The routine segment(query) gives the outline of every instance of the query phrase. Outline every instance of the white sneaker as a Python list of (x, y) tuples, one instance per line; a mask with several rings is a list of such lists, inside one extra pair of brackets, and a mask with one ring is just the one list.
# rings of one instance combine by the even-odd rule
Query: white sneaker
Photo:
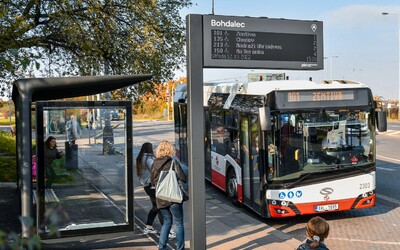
[(176, 237), (176, 233), (172, 230), (170, 230), (169, 237), (171, 239), (177, 238)]
[(143, 230), (144, 235), (145, 234), (150, 234), (148, 233), (152, 234), (156, 234), (157, 232), (158, 231), (153, 228), (149, 228), (145, 227)]

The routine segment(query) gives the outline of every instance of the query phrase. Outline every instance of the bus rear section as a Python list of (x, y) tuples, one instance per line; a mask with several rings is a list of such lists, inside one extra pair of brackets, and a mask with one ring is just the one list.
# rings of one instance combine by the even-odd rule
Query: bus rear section
[[(205, 176), (213, 185), (226, 192), (233, 203), (245, 205), (263, 217), (282, 217), (356, 209), (374, 206), (376, 197), (375, 136), (375, 130), (378, 124), (380, 130), (385, 130), (386, 120), (376, 109), (370, 89), (361, 84), (350, 82), (331, 82), (320, 84), (307, 81), (271, 81), (240, 84), (224, 84), (204, 87), (205, 147)], [(187, 163), (187, 133), (185, 97), (175, 103), (175, 125), (177, 153), (182, 161)], [(184, 92), (176, 92), (182, 96)]]

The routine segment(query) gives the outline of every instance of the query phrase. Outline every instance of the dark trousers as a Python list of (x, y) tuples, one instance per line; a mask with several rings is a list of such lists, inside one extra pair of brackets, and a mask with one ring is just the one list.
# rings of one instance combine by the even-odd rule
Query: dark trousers
[(46, 188), (51, 188), (52, 184), (54, 181), (56, 177), (56, 174), (54, 168), (51, 166), (45, 166), (45, 178), (47, 179), (45, 185)]
[(150, 198), (152, 205), (152, 207), (148, 214), (147, 219), (146, 225), (153, 225), (155, 218), (158, 214), (158, 218), (162, 226), (163, 222), (163, 219), (158, 209), (156, 204), (155, 189), (152, 189), (150, 184), (149, 186), (144, 187), (144, 189), (146, 193)]

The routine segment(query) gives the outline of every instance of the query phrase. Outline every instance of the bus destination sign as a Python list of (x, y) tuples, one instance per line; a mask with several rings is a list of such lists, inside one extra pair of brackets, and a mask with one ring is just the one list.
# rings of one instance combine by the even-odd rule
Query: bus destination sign
[(357, 107), (368, 107), (370, 104), (371, 94), (369, 88), (356, 88), (344, 89), (334, 88), (332, 89), (299, 90), (283, 91), (274, 91), (269, 98), (271, 100), (275, 100), (276, 104), (276, 108), (281, 110), (298, 109), (300, 104), (302, 108), (315, 108), (338, 107), (342, 108)]
[(330, 91), (297, 91), (287, 92), (287, 102), (310, 102), (333, 101), (354, 100), (354, 91), (352, 90), (332, 90)]
[(279, 69), (316, 70), (323, 68), (322, 22), (318, 21), (307, 21), (276, 19), (220, 16), (216, 16), (203, 16), (204, 67), (250, 68)]

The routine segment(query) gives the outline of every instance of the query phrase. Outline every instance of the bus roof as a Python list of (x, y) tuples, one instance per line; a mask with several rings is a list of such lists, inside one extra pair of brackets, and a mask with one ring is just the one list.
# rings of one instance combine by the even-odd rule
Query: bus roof
[[(211, 85), (209, 84), (205, 85), (203, 89), (203, 103), (206, 107), (209, 99), (212, 93), (220, 93), (231, 94), (229, 99), (233, 98), (236, 94), (249, 95), (264, 95), (264, 96), (273, 91), (302, 90), (333, 89), (344, 89), (365, 88), (369, 88), (365, 85), (358, 82), (347, 80), (324, 80), (318, 83), (312, 81), (302, 80), (273, 80), (271, 81), (261, 81), (245, 83), (216, 83)], [(174, 97), (174, 102), (186, 100), (187, 96), (187, 87), (185, 83), (184, 85), (178, 85), (176, 89), (176, 94)]]
[(236, 94), (249, 95), (262, 95), (264, 96), (273, 91), (302, 90), (330, 89), (343, 89), (366, 88), (367, 86), (358, 82), (345, 80), (328, 80), (322, 81), (318, 83), (310, 81), (302, 80), (275, 80), (271, 81), (261, 81), (245, 83), (233, 83), (235, 84), (227, 83), (229, 84), (224, 83), (218, 84), (211, 86), (204, 86), (204, 105), (206, 106), (209, 98), (212, 93), (230, 93), (233, 98)]

